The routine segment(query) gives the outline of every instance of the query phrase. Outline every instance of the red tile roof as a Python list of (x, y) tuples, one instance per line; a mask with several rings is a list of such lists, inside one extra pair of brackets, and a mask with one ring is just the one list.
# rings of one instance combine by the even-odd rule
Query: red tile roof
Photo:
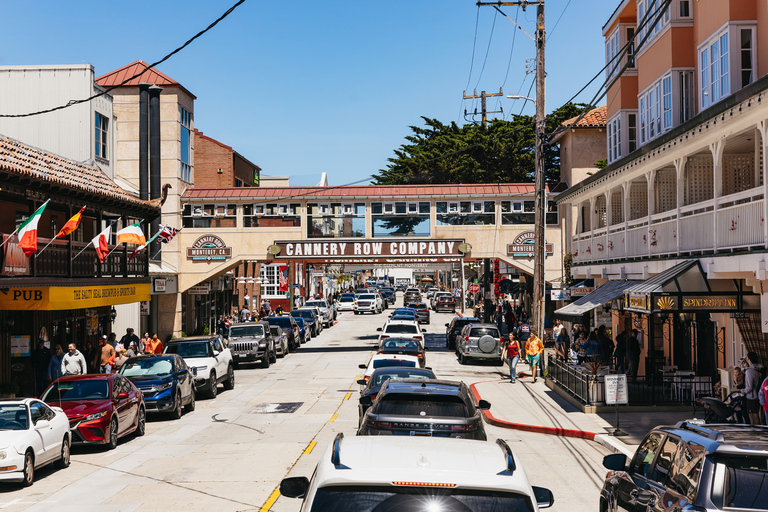
[(409, 197), (444, 197), (467, 196), (471, 197), (484, 196), (504, 196), (525, 194), (532, 195), (534, 191), (534, 184), (504, 184), (455, 184), (433, 185), (382, 185), (322, 187), (256, 187), (209, 189), (191, 188), (186, 190), (183, 195), (183, 199), (276, 199), (327, 198), (344, 198), (348, 197), (367, 198), (386, 197), (390, 198)]
[(0, 171), (29, 176), (36, 180), (55, 183), (65, 188), (80, 190), (99, 195), (142, 206), (150, 207), (159, 211), (159, 207), (154, 207), (130, 194), (116, 184), (100, 169), (41, 150), (12, 139), (0, 136)]
[[(115, 87), (119, 86), (126, 87), (137, 87), (143, 82), (164, 87), (180, 87), (189, 93), (181, 84), (154, 68), (149, 69), (149, 64), (139, 60), (96, 78), (96, 83), (105, 88)], [(123, 82), (131, 77), (129, 81), (123, 84)], [(190, 93), (191, 94), (196, 100), (196, 97)]]
[[(607, 104), (596, 108), (586, 113), (586, 115), (575, 125), (569, 128), (604, 128), (607, 123)], [(576, 116), (561, 123), (561, 126), (568, 126), (579, 117)]]

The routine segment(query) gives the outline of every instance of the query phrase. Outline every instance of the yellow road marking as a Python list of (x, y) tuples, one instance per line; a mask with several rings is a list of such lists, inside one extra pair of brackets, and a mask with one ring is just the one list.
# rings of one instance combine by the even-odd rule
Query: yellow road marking
[(334, 422), (337, 417), (338, 417), (338, 413), (337, 413), (333, 415), (329, 421), (330, 422)]
[(351, 393), (347, 393), (344, 399), (346, 401), (347, 399), (348, 401), (351, 396)]
[(268, 512), (271, 508), (271, 507), (277, 500), (280, 495), (279, 489), (275, 489), (265, 503), (264, 503), (259, 512)]
[(311, 441), (303, 453), (306, 455), (309, 455), (312, 451), (316, 445), (318, 443), (315, 441)]

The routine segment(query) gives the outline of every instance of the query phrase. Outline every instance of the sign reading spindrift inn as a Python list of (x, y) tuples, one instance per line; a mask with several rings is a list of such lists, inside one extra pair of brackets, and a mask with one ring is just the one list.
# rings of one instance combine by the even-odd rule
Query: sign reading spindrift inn
[[(534, 241), (535, 233), (532, 231), (528, 231), (520, 234), (514, 239), (513, 243), (507, 245), (507, 254), (516, 257), (534, 257)], [(553, 244), (545, 244), (546, 256), (552, 256), (554, 253), (554, 249)]]
[(226, 246), (226, 243), (219, 237), (215, 235), (202, 235), (194, 242), (192, 247), (187, 248), (187, 258), (197, 261), (226, 260), (232, 258), (232, 248)]
[(280, 252), (274, 257), (281, 258), (322, 259), (333, 258), (373, 258), (380, 257), (384, 258), (443, 257), (463, 257), (458, 247), (465, 240), (420, 239), (413, 240), (390, 242), (343, 240), (316, 242), (312, 241), (300, 242), (275, 242), (276, 246), (280, 247)]

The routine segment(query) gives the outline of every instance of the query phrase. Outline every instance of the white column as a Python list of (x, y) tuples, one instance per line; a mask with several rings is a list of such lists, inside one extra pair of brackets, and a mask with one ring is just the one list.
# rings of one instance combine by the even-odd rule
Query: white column
[(647, 234), (646, 238), (647, 244), (647, 253), (649, 257), (651, 254), (652, 222), (651, 217), (654, 213), (655, 207), (654, 184), (656, 169), (645, 173), (647, 185), (647, 230), (646, 228)]
[(763, 197), (763, 209), (762, 220), (764, 236), (764, 244), (767, 249), (768, 247), (768, 176), (766, 173), (766, 158), (768, 158), (768, 142), (766, 138), (768, 135), (768, 120), (763, 120), (758, 123), (757, 128), (761, 137), (762, 152), (763, 156), (762, 161), (762, 168), (758, 170), (762, 174), (764, 192)]
[(627, 181), (622, 184), (624, 197), (623, 203), (624, 221), (624, 250), (625, 258), (629, 255), (628, 246), (628, 224), (631, 210), (630, 205), (630, 199), (631, 181)]
[[(589, 213), (590, 223), (590, 251), (594, 245), (594, 232), (596, 221), (595, 205), (596, 203), (596, 196), (594, 196), (589, 198), (590, 209)], [(591, 251), (590, 254), (590, 261), (594, 261), (594, 255)]]
[(605, 216), (606, 218), (605, 227), (608, 228), (611, 226), (612, 222), (611, 214), (612, 208), (612, 191), (608, 190), (605, 194), (605, 199), (606, 209)]
[(675, 160), (674, 162), (677, 180), (676, 207), (676, 227), (675, 231), (676, 235), (676, 248), (678, 255), (680, 252), (680, 242), (682, 234), (680, 228), (681, 206), (683, 205), (684, 199), (684, 173), (687, 160), (687, 157), (683, 157)]
[(713, 215), (713, 225), (714, 233), (713, 240), (714, 250), (717, 251), (719, 245), (718, 232), (718, 202), (719, 198), (722, 194), (722, 158), (724, 146), (724, 139), (721, 139), (716, 142), (709, 145), (709, 148), (712, 154), (714, 171), (714, 185), (713, 196), (714, 200)]

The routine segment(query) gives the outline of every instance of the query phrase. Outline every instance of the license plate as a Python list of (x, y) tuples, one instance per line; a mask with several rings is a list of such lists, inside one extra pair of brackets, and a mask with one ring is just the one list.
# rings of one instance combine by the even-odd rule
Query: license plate
[(410, 434), (412, 436), (422, 436), (431, 437), (433, 433), (429, 432), (425, 432), (411, 431)]

